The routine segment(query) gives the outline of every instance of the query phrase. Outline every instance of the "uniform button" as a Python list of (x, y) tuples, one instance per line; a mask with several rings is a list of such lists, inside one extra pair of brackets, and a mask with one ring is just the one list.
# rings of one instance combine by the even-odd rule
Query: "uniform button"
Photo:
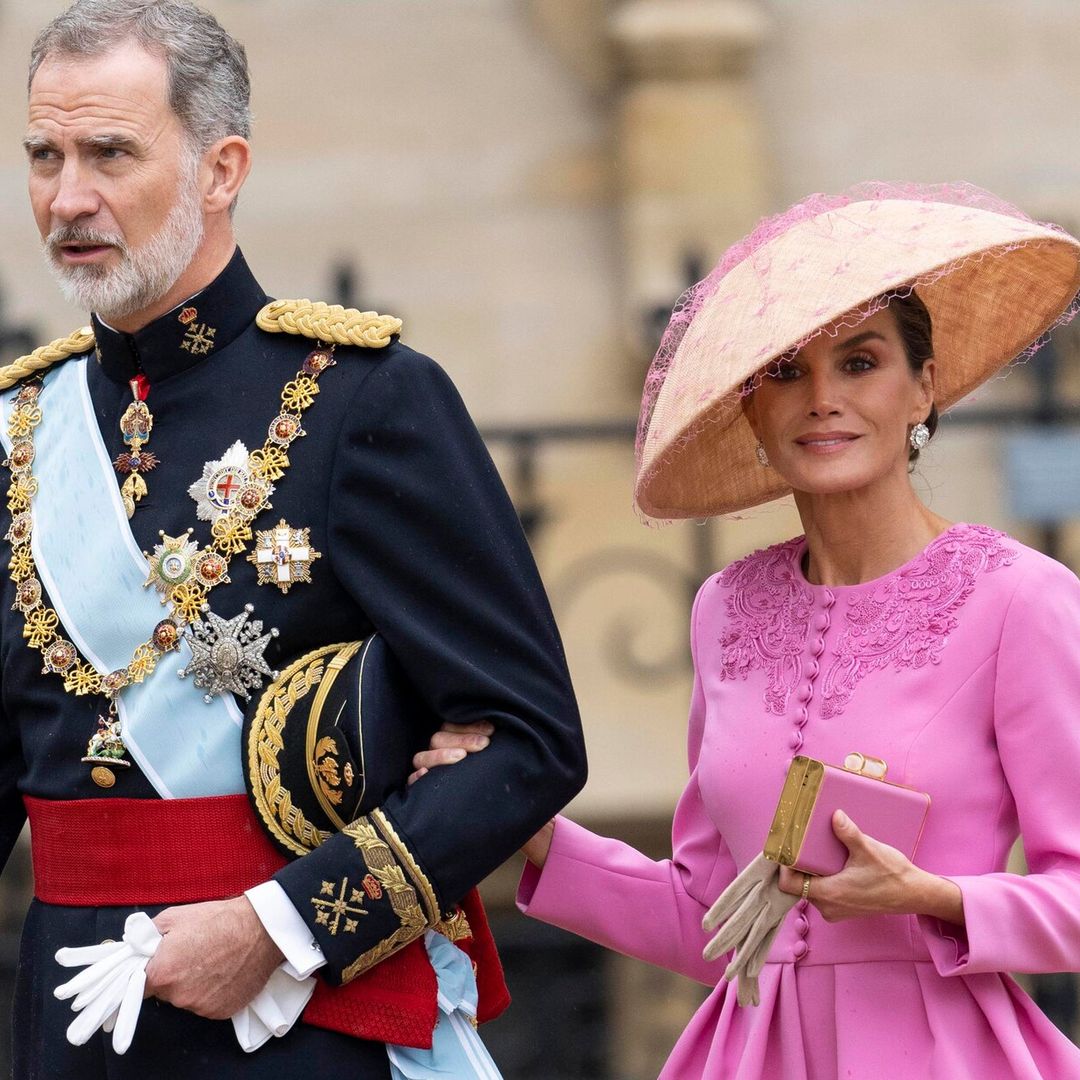
[(816, 617), (814, 623), (814, 627), (818, 632), (822, 632), (827, 629), (830, 623), (828, 615), (823, 612)]
[(812, 659), (808, 665), (808, 674), (811, 679), (819, 673), (820, 667), (816, 659)]
[(809, 929), (809, 921), (804, 915), (799, 915), (796, 921), (797, 932), (802, 936), (806, 936)]
[(801, 734), (796, 731), (791, 736), (789, 740), (789, 745), (792, 749), (797, 750), (803, 745), (803, 738)]
[(796, 960), (802, 959), (808, 952), (810, 950), (805, 941), (800, 940), (794, 945), (793, 952)]

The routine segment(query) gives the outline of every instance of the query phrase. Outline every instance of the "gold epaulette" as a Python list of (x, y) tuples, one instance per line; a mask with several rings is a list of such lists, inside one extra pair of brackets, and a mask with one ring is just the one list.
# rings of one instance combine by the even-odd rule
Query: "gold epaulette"
[(19, 358), (9, 365), (0, 368), (0, 391), (8, 389), (27, 376), (46, 370), (53, 364), (74, 355), (85, 352), (94, 346), (95, 341), (92, 327), (86, 326), (65, 337), (38, 348), (29, 354)]
[(349, 345), (372, 348), (385, 348), (393, 336), (400, 333), (403, 321), (395, 317), (302, 299), (298, 300), (276, 300), (262, 309), (256, 319), (257, 326), (264, 331), (301, 335), (330, 344)]

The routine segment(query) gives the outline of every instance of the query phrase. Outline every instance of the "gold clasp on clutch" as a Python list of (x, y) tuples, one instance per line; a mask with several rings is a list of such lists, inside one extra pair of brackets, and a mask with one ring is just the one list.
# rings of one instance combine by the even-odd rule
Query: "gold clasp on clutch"
[(886, 776), (888, 767), (886, 762), (879, 758), (869, 757), (858, 752), (852, 752), (845, 757), (843, 764), (845, 770), (875, 779), (884, 780)]

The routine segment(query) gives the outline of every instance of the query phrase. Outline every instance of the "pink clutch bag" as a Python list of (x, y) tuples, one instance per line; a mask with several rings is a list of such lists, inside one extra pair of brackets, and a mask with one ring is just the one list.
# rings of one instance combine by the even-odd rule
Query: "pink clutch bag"
[(857, 753), (848, 755), (842, 768), (799, 755), (791, 762), (764, 848), (765, 857), (811, 875), (828, 875), (840, 871), (847, 860), (847, 849), (832, 832), (833, 811), (842, 809), (864, 833), (901, 851), (909, 860), (914, 858), (931, 800), (928, 794), (884, 780), (887, 769), (886, 762)]

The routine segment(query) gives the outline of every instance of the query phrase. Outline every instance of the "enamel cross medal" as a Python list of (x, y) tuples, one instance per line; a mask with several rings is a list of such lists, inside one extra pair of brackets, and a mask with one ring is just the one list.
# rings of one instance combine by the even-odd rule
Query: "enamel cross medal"
[(293, 528), (282, 518), (274, 529), (256, 532), (257, 549), (248, 555), (248, 561), (256, 566), (258, 573), (258, 584), (274, 584), (286, 595), (293, 584), (311, 582), (310, 570), (312, 562), (323, 556), (310, 545), (308, 528)]

